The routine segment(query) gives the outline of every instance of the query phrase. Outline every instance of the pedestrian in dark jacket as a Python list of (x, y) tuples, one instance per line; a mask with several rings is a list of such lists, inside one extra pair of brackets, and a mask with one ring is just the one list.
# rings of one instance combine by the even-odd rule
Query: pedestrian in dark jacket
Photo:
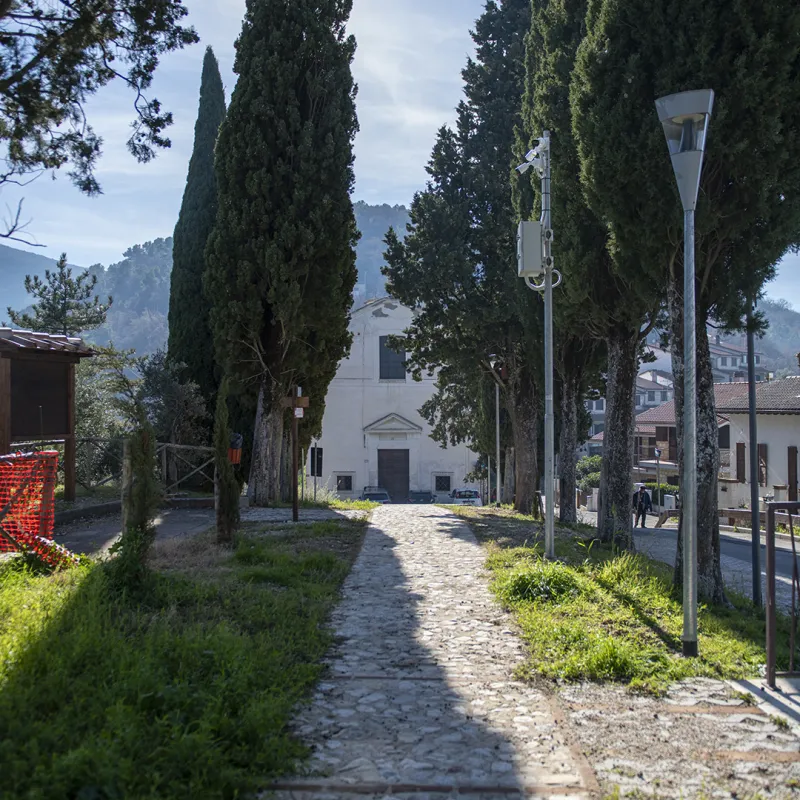
[(633, 494), (633, 510), (636, 516), (634, 527), (639, 527), (639, 522), (641, 518), (642, 523), (641, 527), (646, 528), (646, 517), (647, 513), (652, 511), (652, 505), (650, 497), (644, 486), (640, 486), (638, 491)]

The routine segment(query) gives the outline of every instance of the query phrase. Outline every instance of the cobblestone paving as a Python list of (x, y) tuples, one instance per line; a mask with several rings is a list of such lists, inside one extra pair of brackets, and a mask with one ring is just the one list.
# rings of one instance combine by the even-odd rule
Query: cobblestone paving
[(295, 721), (295, 732), (314, 749), (304, 775), (276, 785), (264, 797), (293, 798), (407, 797), (415, 800), (467, 796), (474, 798), (588, 798), (598, 788), (587, 762), (570, 742), (557, 706), (541, 691), (512, 679), (513, 668), (526, 657), (510, 617), (498, 607), (488, 590), (484, 568), (485, 555), (466, 524), (445, 509), (429, 506), (385, 506), (375, 511), (360, 555), (344, 587), (343, 599), (331, 620), (340, 642), (331, 656), (329, 675)]

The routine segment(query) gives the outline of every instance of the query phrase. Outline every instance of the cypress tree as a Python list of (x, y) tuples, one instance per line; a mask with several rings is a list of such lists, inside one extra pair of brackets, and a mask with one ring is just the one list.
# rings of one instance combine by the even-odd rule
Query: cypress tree
[(258, 393), (249, 490), (258, 506), (277, 501), (280, 495), (280, 455), (285, 415), (280, 403), (296, 385), (313, 387), (312, 405), (321, 407), (336, 364), (347, 352), (351, 339), (347, 328), (356, 274), (354, 249), (358, 237), (350, 194), (354, 183), (352, 143), (357, 129), (354, 82), (350, 71), (356, 42), (346, 31), (352, 0), (248, 0), (234, 68), (239, 77), (218, 141), (216, 163), (219, 198), (218, 218), (207, 248), (206, 290), (212, 303), (211, 318), (218, 360), (235, 380), (238, 391)]
[[(573, 76), (571, 100), (584, 189), (590, 206), (609, 228), (612, 259), (621, 278), (633, 286), (645, 279), (654, 295), (669, 300), (680, 465), (698, 470), (698, 590), (703, 599), (715, 602), (724, 600), (717, 507), (718, 431), (707, 330), (709, 320), (726, 329), (740, 328), (747, 302), (760, 291), (783, 253), (800, 242), (800, 7), (790, 0), (756, 3), (720, 0), (589, 0), (585, 37), (579, 48)], [(697, 395), (697, 464), (684, 466), (682, 445), (683, 347), (682, 333), (683, 231), (681, 207), (667, 149), (652, 101), (659, 96), (696, 88), (712, 88), (716, 94), (700, 188), (696, 221)], [(680, 581), (680, 538), (675, 581)]]
[(225, 115), (225, 97), (217, 59), (209, 46), (203, 63), (198, 116), (196, 121), (194, 146), (180, 212), (173, 236), (173, 263), (170, 288), (168, 353), (172, 362), (186, 364), (186, 377), (197, 384), (206, 400), (213, 396), (215, 388), (213, 342), (209, 324), (209, 304), (203, 293), (204, 254), (208, 238), (214, 225), (217, 209), (217, 190), (214, 169), (214, 150), (219, 129)]
[[(458, 106), (456, 130), (440, 129), (428, 167), (429, 185), (413, 199), (407, 238), (402, 242), (392, 230), (387, 236), (386, 273), (389, 293), (419, 311), (408, 332), (407, 350), (413, 370), (440, 369), (436, 402), (429, 407), (441, 429), (444, 415), (451, 416), (450, 430), (461, 436), (460, 387), (481, 383), (473, 373), (480, 369), (500, 384), (511, 423), (516, 459), (516, 508), (526, 513), (538, 510), (538, 456), (542, 398), (542, 302), (517, 277), (515, 234), (516, 222), (509, 182), (516, 127), (519, 123), (524, 76), (524, 38), (530, 26), (530, 0), (490, 1), (475, 27), (476, 58), (469, 60), (463, 72), (466, 99)], [(506, 378), (492, 368), (493, 356), (506, 365)]]

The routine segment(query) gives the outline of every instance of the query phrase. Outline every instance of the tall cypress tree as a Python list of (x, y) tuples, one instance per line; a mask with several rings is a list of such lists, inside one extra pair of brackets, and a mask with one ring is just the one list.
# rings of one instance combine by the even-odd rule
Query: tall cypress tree
[[(509, 183), (515, 127), (519, 124), (524, 75), (524, 38), (530, 26), (530, 0), (489, 0), (475, 27), (476, 59), (470, 59), (463, 73), (466, 99), (458, 106), (456, 130), (441, 128), (428, 167), (429, 185), (413, 199), (408, 236), (402, 242), (392, 230), (387, 237), (388, 292), (419, 311), (408, 331), (407, 350), (413, 369), (439, 369), (438, 400), (428, 406), (440, 429), (446, 415), (452, 415), (450, 430), (460, 436), (460, 416), (453, 402), (459, 395), (459, 386), (479, 384), (475, 369), (488, 373), (502, 388), (512, 428), (516, 460), (516, 507), (527, 513), (538, 508), (537, 478), (541, 403), (542, 302), (517, 277), (515, 236), (516, 222)], [(491, 365), (497, 358), (506, 366), (505, 377)]]
[(349, 314), (356, 277), (354, 248), (358, 237), (350, 194), (354, 183), (352, 146), (357, 127), (354, 84), (351, 69), (356, 40), (345, 32), (353, 1), (349, 0), (248, 0), (242, 32), (238, 40), (235, 70), (239, 77), (217, 145), (216, 172), (219, 190), (218, 218), (207, 248), (206, 290), (212, 303), (211, 318), (218, 358), (241, 391), (258, 394), (249, 488), (256, 505), (274, 502), (280, 495), (280, 456), (285, 414), (279, 402), (297, 385), (313, 387), (312, 405), (321, 407), (336, 364), (350, 348)]
[[(701, 598), (716, 602), (724, 599), (717, 506), (718, 426), (706, 325), (710, 320), (727, 329), (741, 327), (747, 302), (773, 273), (776, 261), (800, 240), (800, 8), (792, 0), (752, 3), (709, 0), (589, 0), (585, 38), (579, 47), (573, 76), (571, 102), (585, 193), (590, 206), (609, 228), (612, 258), (622, 279), (636, 285), (644, 276), (655, 296), (667, 297), (670, 307), (680, 468), (697, 470), (698, 588)], [(716, 94), (699, 194), (696, 225), (697, 391), (697, 464), (683, 465), (682, 213), (668, 152), (653, 104), (655, 97), (696, 88), (712, 88)], [(681, 581), (680, 536), (676, 580)]]
[(173, 263), (170, 292), (168, 353), (172, 362), (186, 364), (187, 379), (196, 382), (207, 401), (214, 394), (215, 388), (213, 341), (209, 325), (209, 304), (203, 293), (204, 254), (208, 238), (214, 226), (217, 210), (217, 190), (214, 169), (214, 150), (220, 126), (226, 113), (224, 91), (217, 61), (212, 49), (208, 47), (205, 54), (202, 73), (198, 116), (196, 121), (194, 146), (180, 212), (173, 239)]

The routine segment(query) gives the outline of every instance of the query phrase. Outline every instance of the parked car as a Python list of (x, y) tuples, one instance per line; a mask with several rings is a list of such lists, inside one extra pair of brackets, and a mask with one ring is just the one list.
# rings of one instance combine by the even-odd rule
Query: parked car
[(363, 491), (359, 499), (363, 501), (369, 501), (384, 504), (390, 504), (392, 501), (390, 496), (386, 490), (380, 487), (370, 486), (365, 486)]
[(432, 491), (409, 491), (408, 503), (413, 504), (421, 504), (436, 503), (436, 498)]
[(482, 502), (480, 494), (477, 490), (473, 489), (461, 488), (463, 489), (455, 489), (451, 492), (449, 502), (454, 505), (477, 506), (482, 506)]

